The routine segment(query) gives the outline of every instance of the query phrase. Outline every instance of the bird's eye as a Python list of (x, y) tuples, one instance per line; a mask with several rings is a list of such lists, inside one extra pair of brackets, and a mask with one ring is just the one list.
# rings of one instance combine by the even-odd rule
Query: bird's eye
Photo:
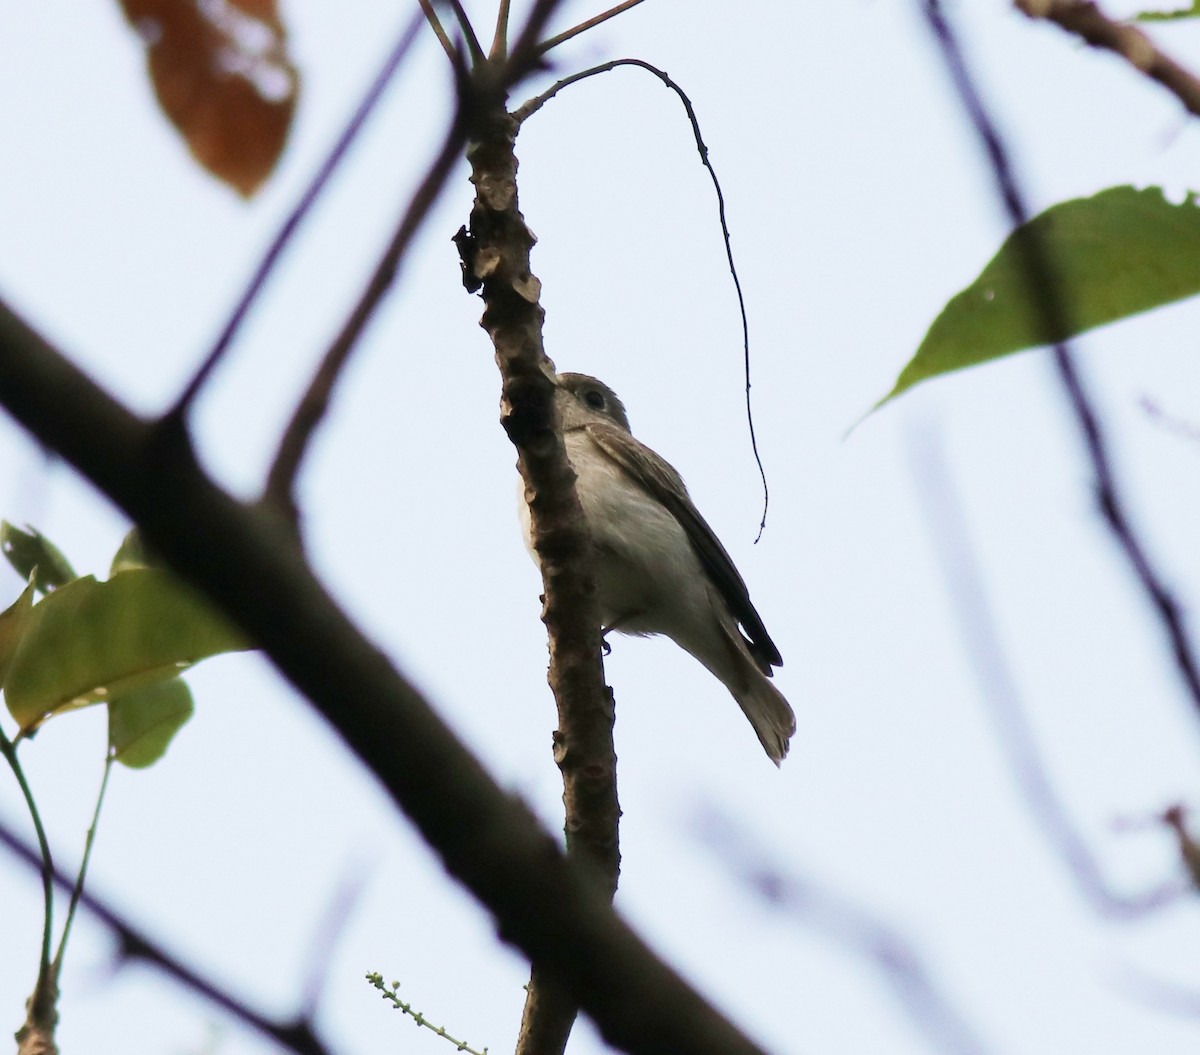
[(595, 390), (591, 390), (585, 394), (584, 399), (587, 405), (591, 408), (598, 411), (603, 410), (605, 406), (605, 402), (603, 394)]

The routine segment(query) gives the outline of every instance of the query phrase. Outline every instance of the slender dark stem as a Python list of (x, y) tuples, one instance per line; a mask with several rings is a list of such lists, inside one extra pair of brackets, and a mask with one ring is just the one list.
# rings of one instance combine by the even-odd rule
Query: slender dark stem
[(748, 314), (742, 287), (733, 256), (731, 236), (727, 221), (725, 200), (719, 180), (710, 159), (691, 100), (679, 85), (664, 71), (641, 59), (625, 58), (606, 62), (561, 79), (544, 92), (526, 102), (515, 110), (513, 115), (520, 125), (565, 88), (580, 81), (626, 66), (642, 69), (654, 75), (679, 98), (685, 109), (702, 163), (708, 172), (717, 198), (719, 218), (728, 265), (737, 296), (742, 327), (746, 412), (752, 451), (761, 480), (764, 499), (756, 543), (761, 539), (765, 527), (769, 504), (769, 488), (757, 441), (751, 401), (751, 370)]
[(100, 815), (114, 760), (111, 754), (105, 759), (105, 765), (91, 824), (86, 835), (84, 852), (76, 879), (71, 894), (63, 930), (53, 964), (55, 975), (59, 973), (72, 926), (83, 889), (89, 864)]
[(473, 63), (478, 63), (484, 61), (486, 57), (475, 31), (462, 5), (460, 0), (449, 0), (450, 5), (455, 14), (458, 23), (466, 41)]
[(412, 198), (391, 240), (381, 256), (368, 283), (340, 331), (326, 352), (318, 369), (286, 428), (268, 475), (264, 491), (264, 502), (280, 512), (294, 525), (298, 522), (298, 509), (294, 495), (294, 484), (314, 432), (328, 409), (333, 388), (367, 324), (394, 280), (403, 257), (445, 183), (465, 141), (464, 122), (459, 115), (453, 122), (439, 152)]
[(610, 9), (551, 38), (539, 44), (539, 52), (543, 54), (560, 44), (575, 37), (592, 28), (601, 24), (631, 8), (640, 4), (643, 0), (625, 0)]
[(39, 986), (43, 978), (47, 978), (51, 969), (54, 865), (46, 832), (33, 794), (17, 755), (16, 744), (0, 729), (0, 750), (17, 780), (31, 817), (40, 853), (40, 869), (43, 891), (44, 913), (42, 943), (39, 973)]
[[(1179, 675), (1195, 709), (1200, 713), (1200, 668), (1192, 649), (1178, 602), (1153, 566), (1145, 548), (1132, 526), (1113, 469), (1106, 436), (1066, 343), (1059, 340), (1053, 347), (1054, 363), (1092, 465), (1097, 502), (1104, 519), (1154, 609), (1168, 641)], [(1005, 147), (983, 103), (964, 60), (952, 28), (943, 15), (938, 0), (923, 0), (923, 12), (942, 53), (943, 60), (990, 164), (998, 194), (1019, 236), (1013, 244), (1021, 256), (1030, 301), (1040, 318), (1042, 332), (1054, 334), (1070, 333), (1061, 287), (1040, 244), (1025, 226), (1029, 216)]]
[(340, 136), (298, 202), (277, 233), (215, 343), (167, 416), (182, 420), (212, 373), (226, 353), (286, 247), (291, 241), (300, 224), (313, 206), (333, 173), (346, 154), (415, 40), (422, 21), (419, 14), (411, 19)]
[[(120, 945), (120, 954), (123, 958), (139, 960), (154, 965), (185, 987), (197, 993), (247, 1026), (300, 1055), (331, 1055), (306, 1024), (295, 1022), (279, 1022), (268, 1019), (238, 1000), (216, 984), (186, 965), (136, 928), (115, 910), (86, 891), (79, 893), (79, 902), (97, 919), (117, 935)], [(39, 854), (0, 821), (0, 841), (9, 851), (32, 867), (39, 867)], [(53, 867), (50, 872), (53, 883), (65, 890), (73, 890), (76, 881)]]

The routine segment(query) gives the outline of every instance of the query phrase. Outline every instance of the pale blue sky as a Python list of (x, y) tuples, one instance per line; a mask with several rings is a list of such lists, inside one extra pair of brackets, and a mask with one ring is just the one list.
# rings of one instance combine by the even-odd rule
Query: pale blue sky
[[(598, 374), (625, 399), (635, 433), (674, 463), (739, 565), (786, 664), (778, 677), (800, 720), (791, 758), (775, 772), (725, 691), (671, 642), (619, 640), (605, 666), (616, 697), (624, 865), (618, 906), (672, 960), (770, 1049), (828, 1055), (929, 1051), (869, 968), (765, 908), (695, 836), (696, 810), (718, 808), (789, 867), (873, 908), (913, 938), (948, 995), (997, 1053), (1192, 1051), (1200, 1024), (1146, 1009), (1120, 979), (1136, 968), (1199, 990), (1200, 914), (1185, 904), (1138, 925), (1097, 922), (1022, 807), (962, 651), (914, 490), (907, 445), (915, 433), (943, 443), (978, 549), (1005, 645), (1060, 791), (1111, 872), (1133, 890), (1174, 873), (1166, 837), (1116, 832), (1111, 822), (1198, 796), (1200, 738), (1154, 625), (1091, 507), (1087, 470), (1047, 362), (1033, 354), (924, 386), (842, 440), (846, 428), (887, 388), (946, 299), (975, 276), (1005, 233), (994, 193), (913, 3), (787, 4), (652, 1), (563, 49), (561, 71), (628, 54), (661, 65), (691, 93), (723, 185), (751, 318), (757, 428), (772, 487), (771, 522), (754, 547), (760, 497), (742, 414), (740, 328), (708, 183), (677, 100), (646, 74), (625, 69), (577, 86), (548, 105), (520, 135), (520, 191), (544, 288), (547, 350), (559, 367)], [(115, 774), (92, 871), (92, 888), (196, 963), (281, 1014), (298, 999), (318, 919), (348, 873), (365, 873), (365, 889), (333, 955), (319, 1025), (339, 1052), (447, 1052), (444, 1042), (388, 1011), (360, 978), (378, 969), (431, 1018), (496, 1053), (512, 1048), (527, 971), (326, 729), (259, 658), (209, 661), (191, 675), (198, 715), (153, 771)], [(275, 177), (250, 206), (198, 171), (152, 104), (137, 44), (113, 6), (7, 5), (0, 60), (0, 137), (8, 146), (0, 205), (0, 292), (112, 391), (146, 412), (164, 406), (193, 368), (256, 261), (409, 15), (392, 4), (291, 2), (285, 9), (305, 87), (291, 144)], [(471, 190), (461, 165), (347, 375), (302, 487), (313, 557), (330, 588), (506, 784), (526, 797), (554, 831), (562, 824), (537, 577), (516, 528), (514, 454), (497, 422), (498, 380), (476, 300), (463, 294), (450, 235), (467, 219)], [(450, 89), (443, 55), (426, 39), (299, 238), (201, 406), (197, 430), (206, 464), (237, 493), (253, 492), (282, 424), (434, 148)], [(954, 6), (967, 48), (1037, 207), (1121, 183), (1196, 186), (1200, 137), (1166, 93), (992, 0)], [(1199, 448), (1157, 430), (1136, 407), (1142, 395), (1196, 418), (1198, 308), (1187, 303), (1088, 337), (1080, 348), (1146, 537), (1186, 604), (1200, 596), (1195, 550)], [(100, 1055), (200, 1052), (218, 1015), (141, 971), (110, 973), (111, 943), (84, 924), (64, 976), (62, 1049)], [(44, 529), (83, 570), (101, 572), (128, 526), (65, 468), (43, 473), (39, 453), (0, 416), (0, 515)], [(100, 714), (54, 721), (24, 753), (62, 859), (81, 845), (104, 744)], [(8, 907), (0, 969), (0, 1011), (15, 1030), (34, 975), (40, 912), (36, 879), (0, 857), (0, 902)], [(1176, 54), (1200, 67), (1200, 32), (1182, 26), (1157, 32)], [(222, 1022), (221, 1055), (268, 1049)], [(0, 814), (23, 820), (14, 783), (0, 775)], [(604, 1047), (582, 1026), (572, 1051)], [(573, 2), (562, 26), (597, 10)]]

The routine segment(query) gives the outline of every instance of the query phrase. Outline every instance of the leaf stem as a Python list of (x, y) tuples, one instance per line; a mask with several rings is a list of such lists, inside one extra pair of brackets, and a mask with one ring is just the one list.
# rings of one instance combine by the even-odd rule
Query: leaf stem
[(103, 776), (101, 781), (91, 824), (86, 835), (84, 852), (79, 871), (72, 890), (63, 930), (53, 964), (55, 975), (59, 972), (67, 943), (84, 884), (100, 815), (114, 759), (114, 755), (110, 751), (106, 756)]
[(53, 863), (47, 836), (30, 786), (17, 756), (15, 743), (0, 729), (0, 752), (13, 772), (27, 804), (35, 831), (42, 860), (41, 872), (44, 904), (44, 919), (41, 958), (39, 969), (39, 990), (50, 969), (50, 958), (53, 900)]

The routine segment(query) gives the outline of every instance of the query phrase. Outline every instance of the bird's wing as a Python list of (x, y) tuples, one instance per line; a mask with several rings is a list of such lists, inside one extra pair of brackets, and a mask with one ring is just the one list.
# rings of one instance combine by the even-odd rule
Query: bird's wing
[(652, 450), (618, 427), (602, 422), (589, 422), (585, 427), (589, 436), (605, 454), (624, 469), (642, 488), (670, 511), (684, 529), (691, 544), (734, 617), (741, 625), (749, 641), (750, 650), (763, 672), (769, 676), (771, 666), (782, 666), (782, 659), (750, 599), (748, 589), (726, 550), (689, 498), (683, 480), (673, 467)]

